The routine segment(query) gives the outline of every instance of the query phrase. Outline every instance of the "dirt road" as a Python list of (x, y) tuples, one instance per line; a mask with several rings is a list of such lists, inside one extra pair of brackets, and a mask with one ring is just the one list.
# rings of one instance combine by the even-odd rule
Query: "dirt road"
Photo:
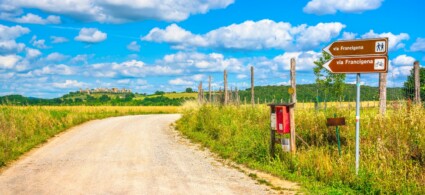
[(221, 164), (216, 161), (205, 152), (183, 143), (174, 131), (170, 129), (169, 125), (180, 117), (179, 115), (147, 115), (143, 116), (128, 116), (92, 121), (76, 127), (53, 139), (40, 148), (33, 151), (4, 171), (0, 176), (0, 194), (4, 195), (11, 194), (267, 194), (271, 192), (265, 185), (259, 185), (245, 174)]

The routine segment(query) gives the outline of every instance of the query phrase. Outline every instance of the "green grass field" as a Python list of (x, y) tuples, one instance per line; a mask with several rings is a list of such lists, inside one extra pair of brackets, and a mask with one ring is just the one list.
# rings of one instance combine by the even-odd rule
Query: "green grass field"
[[(196, 92), (194, 93), (166, 93), (162, 96), (169, 98), (197, 98), (197, 94)], [(158, 97), (162, 95), (150, 95), (148, 96), (136, 95), (135, 100), (142, 100), (146, 97)]]
[(0, 167), (1, 167), (14, 160), (32, 148), (46, 141), (51, 137), (71, 127), (93, 119), (98, 119), (115, 116), (142, 114), (167, 113), (174, 113), (178, 112), (178, 107), (172, 106), (121, 107), (105, 106), (45, 106), (41, 107), (31, 106), (0, 106)]
[[(200, 107), (193, 102), (190, 106), (183, 106), (183, 117), (177, 123), (178, 130), (191, 139), (202, 144), (223, 157), (256, 169), (262, 170), (292, 181), (300, 182), (305, 193), (317, 194), (425, 194), (425, 125), (423, 118), (425, 111), (422, 107), (413, 107), (409, 111), (404, 107), (390, 107), (386, 117), (380, 117), (377, 112), (377, 108), (363, 108), (361, 114), (361, 148), (360, 171), (357, 177), (354, 168), (355, 160), (355, 109), (328, 107), (327, 112), (310, 109), (302, 109), (302, 105), (296, 107), (296, 133), (307, 142), (308, 146), (297, 140), (297, 154), (293, 155), (282, 152), (280, 147), (276, 145), (277, 155), (272, 159), (269, 153), (269, 108), (263, 104), (253, 108), (249, 106), (228, 106), (224, 107), (207, 105)], [(335, 128), (326, 127), (326, 118), (334, 115), (347, 117), (347, 126), (341, 127), (342, 155), (339, 157), (335, 138)]]

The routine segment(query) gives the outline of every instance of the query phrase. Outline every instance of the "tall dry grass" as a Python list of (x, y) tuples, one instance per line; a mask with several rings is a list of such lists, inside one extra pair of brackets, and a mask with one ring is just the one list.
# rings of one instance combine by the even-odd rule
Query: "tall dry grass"
[(179, 107), (170, 106), (166, 107), (164, 106), (130, 107), (96, 106), (45, 106), (41, 107), (33, 106), (0, 106), (0, 167), (15, 159), (35, 146), (46, 141), (47, 139), (64, 130), (71, 127), (93, 119), (99, 119), (114, 116), (161, 113), (176, 113)]
[[(425, 194), (425, 123), (423, 119), (425, 111), (422, 107), (413, 107), (408, 110), (404, 107), (390, 107), (385, 118), (378, 115), (376, 108), (364, 108), (361, 112), (361, 148), (360, 171), (357, 177), (354, 169), (355, 155), (355, 109), (349, 109), (330, 107), (325, 112), (312, 109), (303, 109), (297, 106), (296, 111), (296, 130), (298, 135), (310, 145), (308, 146), (298, 140), (297, 145), (298, 149), (296, 156), (285, 153), (277, 146), (278, 154), (272, 161), (269, 154), (269, 108), (263, 105), (254, 107), (248, 106), (229, 106), (223, 107), (206, 105), (193, 109), (187, 108), (177, 126), (177, 128), (190, 138), (201, 143), (222, 156), (258, 169), (264, 170), (302, 183), (309, 192), (316, 193), (359, 193), (374, 194), (378, 193)], [(326, 118), (335, 116), (345, 116), (348, 124), (340, 129), (342, 142), (342, 155), (339, 157), (335, 135), (335, 128), (326, 127)]]

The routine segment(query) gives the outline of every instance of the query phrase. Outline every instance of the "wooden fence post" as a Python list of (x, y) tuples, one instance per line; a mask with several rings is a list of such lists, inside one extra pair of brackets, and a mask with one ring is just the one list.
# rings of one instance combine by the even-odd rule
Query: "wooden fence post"
[(211, 104), (212, 100), (211, 87), (211, 76), (209, 76), (209, 101)]
[(228, 103), (228, 97), (227, 82), (227, 70), (224, 70), (224, 105), (227, 105)]
[(290, 69), (291, 75), (290, 73), (291, 87), (293, 88), (293, 92), (291, 95), (291, 100), (294, 105), (289, 108), (290, 120), (290, 147), (292, 154), (295, 154), (296, 152), (296, 136), (295, 119), (295, 115), (294, 111), (296, 102), (297, 102), (296, 93), (296, 79), (295, 75), (296, 67), (295, 69), (296, 63), (296, 62), (294, 58), (291, 58)]
[(414, 64), (414, 75), (415, 93), (414, 100), (416, 104), (420, 104), (421, 100), (420, 93), (420, 68), (419, 61), (415, 61)]
[(293, 87), (293, 92), (291, 96), (291, 99), (292, 103), (296, 103), (297, 102), (296, 91), (296, 82), (295, 73), (296, 69), (295, 71), (296, 62), (294, 58), (292, 58), (291, 61), (291, 65), (290, 69), (291, 75), (290, 74), (291, 84), (292, 89)]
[(253, 107), (255, 104), (254, 89), (254, 68), (255, 67), (251, 66), (251, 103)]
[(387, 89), (386, 91), (387, 79), (387, 73), (379, 73), (379, 112), (381, 115), (385, 115), (386, 109)]

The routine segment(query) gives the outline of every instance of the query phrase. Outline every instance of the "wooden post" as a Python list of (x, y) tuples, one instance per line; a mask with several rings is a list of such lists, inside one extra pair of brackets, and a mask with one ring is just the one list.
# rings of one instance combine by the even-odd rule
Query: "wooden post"
[(211, 76), (209, 76), (209, 102), (212, 102), (212, 98), (211, 100), (212, 97), (211, 90)]
[(295, 104), (289, 108), (290, 120), (290, 145), (291, 153), (294, 154), (296, 153), (296, 138), (295, 119), (295, 115), (294, 111), (295, 105), (297, 101), (296, 94), (296, 80), (295, 75), (296, 67), (295, 69), (296, 63), (295, 58), (291, 58), (290, 69), (290, 73), (291, 87), (293, 88), (293, 92), (291, 95), (291, 102)]
[(198, 86), (198, 102), (199, 104), (201, 100), (200, 96), (201, 98), (201, 92), (200, 83)]
[(238, 88), (236, 86), (235, 89), (235, 99), (236, 105), (240, 106), (239, 105), (240, 101), (239, 100)]
[(200, 96), (200, 102), (201, 104), (204, 103), (204, 91), (202, 87), (202, 82), (203, 81), (199, 82), (199, 86)]
[(290, 121), (290, 149), (292, 154), (295, 154), (296, 152), (296, 140), (295, 123), (295, 115), (294, 111), (295, 103), (294, 105), (289, 107)]
[(251, 103), (253, 107), (255, 104), (254, 89), (254, 68), (255, 67), (251, 66)]
[(290, 77), (291, 83), (291, 87), (292, 87), (294, 91), (291, 96), (291, 99), (292, 103), (296, 103), (297, 102), (296, 91), (296, 80), (295, 75), (296, 67), (295, 69), (296, 63), (295, 58), (291, 58), (291, 65), (290, 70), (291, 74)]
[(379, 73), (379, 112), (381, 115), (385, 115), (386, 109), (387, 89), (386, 91), (387, 79), (387, 73)]
[(415, 61), (414, 64), (414, 76), (415, 92), (414, 101), (416, 104), (420, 104), (421, 100), (420, 93), (420, 68), (419, 61)]
[(228, 97), (227, 82), (227, 70), (224, 70), (224, 105), (227, 105), (228, 103)]

